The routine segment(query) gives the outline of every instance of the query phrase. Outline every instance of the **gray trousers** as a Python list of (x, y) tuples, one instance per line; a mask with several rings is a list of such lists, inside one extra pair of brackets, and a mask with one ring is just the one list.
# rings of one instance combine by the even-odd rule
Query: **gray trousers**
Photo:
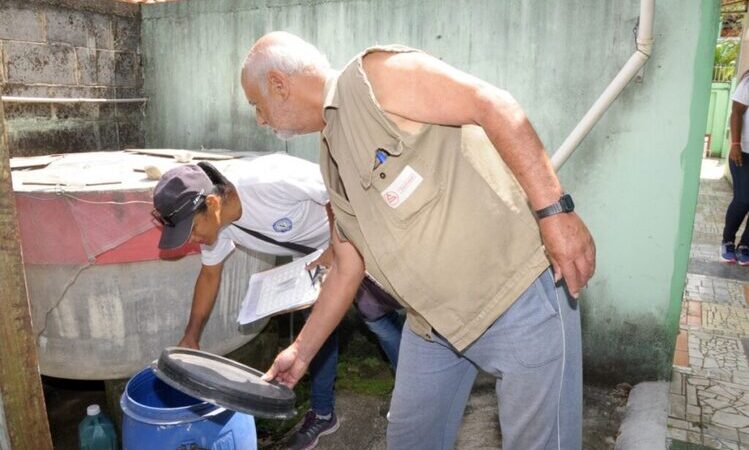
[(567, 296), (563, 287), (554, 285), (551, 271), (547, 269), (477, 341), (460, 353), (438, 335), (430, 342), (413, 333), (408, 326), (404, 327), (395, 386), (390, 408), (387, 434), (388, 450), (449, 449), (454, 447), (467, 400), (479, 369), (495, 376), (503, 450), (577, 450), (581, 449), (582, 395), (582, 375), (580, 319), (576, 301)]

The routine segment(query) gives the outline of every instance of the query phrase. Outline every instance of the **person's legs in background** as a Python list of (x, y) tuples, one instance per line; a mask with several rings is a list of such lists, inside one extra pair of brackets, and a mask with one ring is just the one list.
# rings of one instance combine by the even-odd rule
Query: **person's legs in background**
[(369, 278), (365, 278), (360, 286), (355, 299), (355, 305), (360, 316), (368, 327), (377, 337), (381, 347), (394, 370), (396, 370), (404, 319), (399, 312), (402, 308), (395, 299)]
[[(309, 368), (311, 387), (310, 398), (311, 408), (306, 414), (301, 427), (291, 438), (287, 446), (288, 450), (309, 450), (316, 446), (320, 437), (335, 432), (340, 425), (334, 410), (335, 406), (335, 398), (334, 389), (338, 358), (338, 332), (334, 330), (311, 362)], [(310, 313), (307, 309), (304, 315), (306, 319)]]
[(311, 390), (310, 397), (312, 410), (319, 416), (328, 416), (334, 412), (335, 401), (334, 388), (338, 358), (338, 335), (336, 329), (325, 342), (318, 353), (312, 360), (309, 367), (311, 383)]
[(404, 319), (398, 311), (392, 311), (376, 319), (370, 320), (364, 320), (369, 330), (373, 332), (376, 336), (382, 349), (394, 370), (397, 369), (399, 350)]
[(721, 258), (727, 262), (733, 262), (737, 261), (742, 265), (749, 265), (749, 231), (745, 230), (740, 241), (737, 249), (734, 243), (737, 233), (749, 210), (749, 155), (744, 155), (744, 163), (741, 167), (737, 166), (734, 162), (729, 160), (729, 167), (731, 172), (733, 183), (733, 198), (727, 209), (721, 249)]

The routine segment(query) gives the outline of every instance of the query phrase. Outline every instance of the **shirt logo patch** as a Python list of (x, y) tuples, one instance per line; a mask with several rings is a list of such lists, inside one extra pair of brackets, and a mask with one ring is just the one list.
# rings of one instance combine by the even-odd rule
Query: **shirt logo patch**
[(397, 208), (406, 200), (411, 196), (423, 180), (423, 178), (410, 166), (406, 166), (398, 176), (381, 194), (386, 203), (392, 208)]
[(384, 197), (386, 201), (391, 207), (395, 207), (399, 202), (399, 198), (398, 194), (392, 191), (389, 191), (385, 192)]
[(282, 218), (275, 222), (272, 226), (275, 232), (284, 233), (290, 231), (293, 227), (293, 222), (288, 218)]

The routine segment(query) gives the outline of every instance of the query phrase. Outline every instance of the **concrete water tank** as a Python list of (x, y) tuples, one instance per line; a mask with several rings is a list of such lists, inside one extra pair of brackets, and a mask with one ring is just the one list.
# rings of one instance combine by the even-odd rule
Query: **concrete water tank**
[[(164, 347), (176, 344), (181, 337), (189, 314), (195, 280), (200, 268), (199, 248), (188, 246), (170, 255), (157, 250), (159, 231), (151, 216), (151, 191), (156, 182), (147, 179), (144, 168), (149, 165), (163, 171), (180, 163), (174, 159), (128, 152), (93, 152), (31, 158), (14, 158), (11, 163), (34, 331), (37, 337), (40, 371), (45, 375), (73, 379), (112, 379), (129, 377), (158, 356)], [(201, 348), (217, 354), (225, 354), (250, 341), (268, 321), (262, 321), (251, 329), (238, 333), (236, 320), (250, 275), (274, 266), (274, 257), (237, 249), (225, 262), (221, 289), (213, 314), (204, 331)], [(225, 173), (241, 170), (247, 159), (212, 160)]]

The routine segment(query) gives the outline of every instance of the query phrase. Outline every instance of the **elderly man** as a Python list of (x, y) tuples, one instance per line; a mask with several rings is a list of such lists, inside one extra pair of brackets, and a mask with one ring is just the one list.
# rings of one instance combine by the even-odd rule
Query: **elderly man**
[(294, 343), (278, 355), (265, 377), (293, 386), (303, 375), (307, 365), (346, 311), (365, 271), (407, 308), (408, 317), (400, 348), (400, 361), (390, 408), (387, 438), (390, 449), (426, 449), (453, 447), (464, 409), (478, 368), (495, 376), (504, 449), (575, 449), (581, 447), (581, 354), (579, 314), (575, 298), (594, 272), (596, 248), (586, 226), (575, 213), (571, 197), (563, 191), (539, 139), (521, 108), (507, 92), (462, 72), (422, 52), (401, 46), (374, 47), (361, 52), (341, 72), (333, 71), (316, 48), (296, 36), (276, 31), (260, 38), (251, 48), (243, 66), (241, 82), (250, 105), (255, 107), (258, 124), (272, 128), (280, 137), (321, 131), (320, 165), (335, 215), (334, 262), (312, 314)]

